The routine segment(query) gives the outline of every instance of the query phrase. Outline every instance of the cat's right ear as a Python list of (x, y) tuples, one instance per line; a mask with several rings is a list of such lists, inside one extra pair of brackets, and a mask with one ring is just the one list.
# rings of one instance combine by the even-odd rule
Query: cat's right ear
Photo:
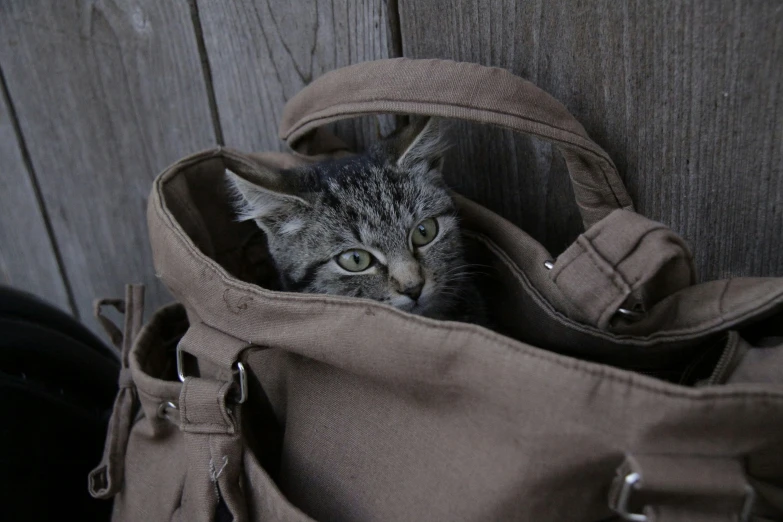
[(410, 124), (399, 131), (391, 140), (391, 150), (397, 167), (409, 171), (440, 172), (443, 165), (444, 155), (449, 146), (444, 135), (444, 123), (439, 118), (417, 118)]
[(301, 198), (286, 192), (282, 189), (284, 185), (279, 174), (269, 170), (261, 171), (262, 177), (261, 184), (254, 183), (238, 175), (227, 168), (225, 172), (230, 192), (234, 197), (233, 205), (239, 221), (254, 220), (266, 233), (294, 233), (297, 228), (296, 223), (302, 224), (299, 216), (310, 205)]

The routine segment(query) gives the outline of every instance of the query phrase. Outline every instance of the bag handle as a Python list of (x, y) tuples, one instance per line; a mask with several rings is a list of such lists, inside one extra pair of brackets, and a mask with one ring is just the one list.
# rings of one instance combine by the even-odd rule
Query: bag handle
[(603, 149), (590, 139), (582, 126), (561, 103), (530, 82), (518, 77), (503, 69), (447, 60), (397, 58), (366, 62), (346, 67), (324, 74), (302, 90), (285, 105), (278, 135), (295, 151), (305, 157), (344, 150), (346, 146), (321, 127), (334, 121), (379, 113), (411, 114), (460, 119), (497, 126), (533, 136), (556, 144), (566, 160), (578, 204), (586, 229), (618, 208), (633, 210), (633, 204), (611, 159)]
[[(144, 285), (126, 285), (126, 300), (112, 299), (99, 299), (94, 302), (94, 313), (106, 330), (112, 341), (121, 351), (121, 367), (118, 380), (119, 389), (113, 405), (112, 413), (109, 422), (103, 455), (100, 464), (90, 472), (88, 486), (90, 494), (95, 498), (104, 499), (112, 498), (121, 489), (123, 481), (126, 451), (130, 432), (138, 403), (138, 396), (129, 366), (129, 358), (132, 346), (142, 327), (144, 306)], [(103, 315), (102, 307), (109, 304), (125, 315), (123, 331)]]

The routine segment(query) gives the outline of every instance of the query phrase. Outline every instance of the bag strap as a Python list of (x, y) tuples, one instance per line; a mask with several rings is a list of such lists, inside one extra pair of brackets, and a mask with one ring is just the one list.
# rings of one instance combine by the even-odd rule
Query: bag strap
[[(559, 256), (551, 266), (550, 278), (566, 299), (569, 318), (606, 330), (619, 310), (631, 316), (640, 315), (665, 297), (696, 283), (696, 274), (691, 252), (683, 240), (667, 227), (635, 213), (619, 209), (579, 236), (575, 242)], [(640, 307), (636, 311), (633, 303)]]
[[(111, 299), (97, 300), (94, 305), (95, 314), (116, 346), (121, 350), (121, 368), (118, 380), (118, 391), (113, 407), (101, 462), (89, 475), (89, 492), (93, 497), (103, 499), (112, 498), (120, 489), (124, 475), (125, 453), (137, 403), (137, 394), (129, 366), (129, 355), (134, 341), (138, 335), (143, 322), (144, 296), (144, 285), (127, 285), (125, 300)], [(124, 326), (122, 333), (102, 312), (102, 306), (111, 305), (125, 315)]]
[(710, 456), (659, 455), (628, 455), (617, 470), (609, 491), (609, 506), (625, 520), (640, 522), (749, 522), (756, 498), (755, 491), (748, 482), (741, 461), (734, 458)]
[(447, 60), (395, 58), (361, 63), (326, 73), (302, 90), (285, 105), (278, 135), (298, 154), (308, 157), (344, 150), (344, 146), (324, 129), (319, 127), (339, 120), (380, 113), (412, 114), (460, 119), (497, 126), (537, 137), (556, 144), (566, 160), (577, 201), (586, 229), (618, 208), (633, 210), (632, 202), (612, 161), (606, 152), (589, 138), (583, 127), (562, 104), (533, 84), (503, 69)]
[(210, 522), (218, 519), (214, 514), (222, 498), (233, 520), (248, 520), (246, 505), (241, 487), (242, 477), (244, 443), (241, 430), (241, 408), (232, 407), (231, 395), (233, 383), (209, 378), (187, 377), (183, 383), (179, 400), (179, 427), (182, 433), (187, 460), (187, 473), (182, 492), (182, 514), (184, 520)]

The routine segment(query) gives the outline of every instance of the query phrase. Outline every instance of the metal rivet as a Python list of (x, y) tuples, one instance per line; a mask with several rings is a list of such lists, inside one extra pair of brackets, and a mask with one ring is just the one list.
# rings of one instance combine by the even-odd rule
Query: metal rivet
[(158, 417), (164, 419), (171, 420), (168, 414), (169, 409), (174, 411), (178, 410), (177, 404), (172, 401), (167, 401), (165, 402), (161, 402), (158, 407), (157, 412)]
[(543, 262), (544, 266), (547, 270), (552, 270), (554, 266), (554, 261), (552, 260), (547, 260)]

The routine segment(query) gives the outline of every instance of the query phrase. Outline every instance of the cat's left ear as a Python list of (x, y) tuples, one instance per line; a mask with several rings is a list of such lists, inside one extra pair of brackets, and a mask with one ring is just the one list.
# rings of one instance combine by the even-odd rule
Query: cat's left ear
[(444, 125), (442, 121), (436, 118), (420, 118), (401, 130), (397, 137), (393, 138), (392, 153), (396, 160), (397, 167), (409, 171), (438, 172), (442, 170), (444, 155), (449, 146), (444, 135)]

